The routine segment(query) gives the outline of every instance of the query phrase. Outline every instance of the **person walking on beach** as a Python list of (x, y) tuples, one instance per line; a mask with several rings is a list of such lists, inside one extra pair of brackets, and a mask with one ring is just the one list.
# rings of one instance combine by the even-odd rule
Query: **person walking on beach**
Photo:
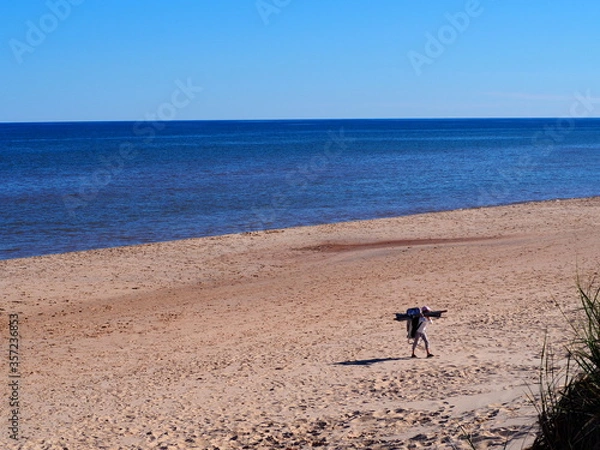
[(434, 356), (430, 351), (429, 341), (426, 332), (426, 328), (429, 323), (432, 323), (432, 319), (424, 315), (432, 310), (427, 306), (423, 306), (419, 315), (415, 320), (414, 328), (414, 338), (412, 346), (412, 358), (417, 358), (415, 351), (418, 345), (419, 340), (423, 340), (427, 354), (428, 359), (429, 358)]

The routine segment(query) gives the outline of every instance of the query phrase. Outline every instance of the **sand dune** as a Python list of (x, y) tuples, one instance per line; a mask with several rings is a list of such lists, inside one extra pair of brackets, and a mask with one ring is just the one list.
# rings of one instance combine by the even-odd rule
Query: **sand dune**
[[(1, 340), (9, 342), (8, 314), (19, 314), (21, 398), (18, 442), (9, 438), (7, 427), (0, 436), (1, 448), (38, 449), (298, 449), (318, 447), (331, 449), (468, 448), (464, 434), (471, 434), (479, 448), (519, 448), (530, 440), (536, 412), (526, 396), (535, 389), (542, 346), (546, 335), (558, 351), (570, 335), (561, 309), (569, 314), (577, 308), (576, 276), (586, 279), (600, 268), (600, 198), (535, 203), (428, 214), (407, 217), (269, 231), (5, 261), (1, 261)], [(411, 359), (404, 325), (393, 320), (395, 313), (426, 304), (449, 312), (430, 326), (428, 332), (436, 358)], [(3, 417), (9, 418), (8, 399), (0, 404)], [(2, 397), (9, 398), (6, 382)]]

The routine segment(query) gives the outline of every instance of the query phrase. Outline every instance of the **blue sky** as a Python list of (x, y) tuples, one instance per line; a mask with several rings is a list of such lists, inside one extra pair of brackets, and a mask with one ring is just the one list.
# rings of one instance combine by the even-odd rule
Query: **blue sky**
[[(133, 120), (155, 117), (183, 120), (212, 119), (365, 118), (462, 117), (567, 117), (577, 93), (600, 99), (600, 3), (596, 1), (438, 0), (257, 0), (173, 0), (169, 2), (119, 0), (24, 0), (0, 3), (0, 121)], [(600, 100), (588, 113), (600, 117)]]

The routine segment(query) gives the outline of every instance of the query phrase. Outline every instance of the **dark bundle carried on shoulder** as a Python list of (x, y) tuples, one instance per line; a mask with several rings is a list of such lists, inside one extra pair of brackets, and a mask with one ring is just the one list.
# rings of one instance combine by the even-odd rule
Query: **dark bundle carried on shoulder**
[(420, 307), (416, 307), (407, 309), (406, 313), (396, 313), (394, 320), (399, 321), (404, 321), (418, 317), (422, 314), (426, 317), (441, 318), (443, 313), (447, 312), (449, 310), (440, 310), (434, 311), (430, 310), (422, 312)]
[(447, 310), (440, 310), (434, 311), (427, 307), (421, 308), (417, 307), (407, 309), (406, 313), (396, 313), (395, 321), (407, 321), (407, 337), (410, 339), (414, 339), (416, 336), (416, 332), (419, 326), (419, 321), (422, 316), (430, 318), (434, 317), (437, 318), (441, 318), (443, 313), (447, 312)]

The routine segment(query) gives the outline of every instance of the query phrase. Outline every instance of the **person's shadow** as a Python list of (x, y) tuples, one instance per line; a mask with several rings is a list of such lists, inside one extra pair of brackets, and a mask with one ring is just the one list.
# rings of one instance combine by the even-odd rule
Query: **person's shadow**
[(410, 357), (403, 357), (401, 358), (377, 358), (373, 359), (357, 360), (345, 361), (333, 363), (334, 365), (351, 366), (369, 366), (374, 364), (392, 361), (397, 361), (413, 359)]

